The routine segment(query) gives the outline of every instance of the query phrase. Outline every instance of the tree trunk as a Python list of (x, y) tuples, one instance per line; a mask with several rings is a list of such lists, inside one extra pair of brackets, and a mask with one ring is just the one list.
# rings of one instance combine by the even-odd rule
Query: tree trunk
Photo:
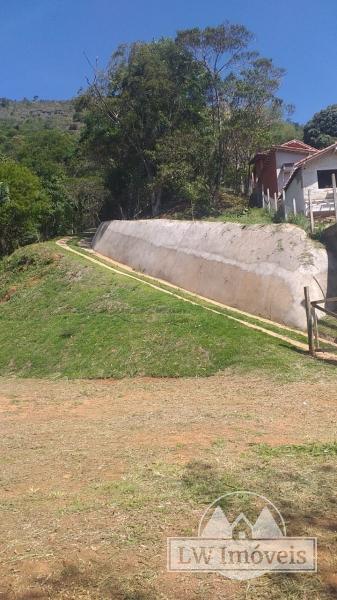
[(151, 199), (152, 215), (154, 217), (158, 216), (160, 213), (161, 208), (161, 204), (162, 190), (160, 189), (152, 191), (151, 195)]

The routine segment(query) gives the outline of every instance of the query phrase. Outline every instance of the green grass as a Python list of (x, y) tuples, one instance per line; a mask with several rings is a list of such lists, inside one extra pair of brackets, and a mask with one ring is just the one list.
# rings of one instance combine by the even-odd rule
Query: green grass
[(233, 476), (226, 473), (222, 473), (213, 465), (208, 462), (204, 462), (199, 460), (194, 460), (186, 465), (186, 469), (181, 478), (182, 489), (184, 493), (195, 501), (201, 503), (210, 503), (217, 498), (223, 495), (224, 490), (231, 491), (236, 491), (242, 489), (243, 485), (238, 483), (237, 479)]
[[(193, 293), (180, 288), (175, 289), (163, 281), (155, 280), (155, 285), (167, 291), (179, 294), (180, 297), (195, 301), (201, 306), (211, 308), (219, 312), (224, 315), (230, 316), (236, 319), (242, 319), (247, 323), (260, 326), (269, 331), (288, 337), (289, 339), (303, 343), (307, 343), (307, 335), (306, 333), (280, 326), (271, 321), (266, 320), (262, 320), (258, 317), (248, 314), (243, 315), (240, 311), (237, 312), (230, 308), (226, 308), (221, 305), (215, 304), (208, 300), (204, 300), (200, 297)], [(84, 256), (88, 256), (87, 251), (82, 248), (79, 244), (80, 238), (73, 238), (69, 241), (68, 245)], [(152, 278), (137, 272), (134, 276), (145, 282), (152, 284), (154, 283)], [(95, 256), (95, 260), (112, 267), (111, 262), (102, 256)], [(118, 270), (129, 275), (130, 272), (118, 264)]]
[[(241, 197), (232, 197), (232, 207), (215, 210), (207, 214), (197, 217), (197, 220), (203, 220), (221, 222), (225, 223), (230, 222), (246, 225), (259, 225), (270, 224), (285, 223), (284, 219), (272, 209), (270, 212), (266, 209), (254, 207), (248, 207), (246, 202)], [(308, 219), (303, 214), (295, 215), (291, 213), (288, 217), (287, 223), (296, 225), (309, 232), (310, 226)], [(180, 213), (168, 214), (168, 218), (187, 219), (191, 220), (192, 216), (188, 208)]]
[(207, 219), (223, 222), (233, 222), (250, 225), (257, 224), (269, 224), (273, 223), (273, 213), (269, 213), (269, 211), (265, 209), (257, 208), (246, 208), (240, 211), (226, 211), (222, 214), (218, 216), (213, 219)]
[(286, 456), (290, 457), (299, 455), (319, 457), (324, 456), (337, 456), (337, 442), (323, 443), (316, 442), (314, 443), (303, 444), (297, 445), (296, 444), (273, 447), (266, 444), (259, 444), (255, 446), (255, 449), (260, 456), (267, 457), (271, 457)]
[(309, 375), (334, 374), (334, 367), (319, 364), (282, 342), (233, 322), (220, 315), (212, 314), (201, 307), (182, 302), (142, 284), (92, 265), (83, 258), (70, 255), (51, 242), (21, 249), (0, 263), (0, 375), (13, 374), (26, 377), (57, 377), (80, 378), (119, 377), (140, 375), (159, 376), (207, 376), (229, 367), (244, 371), (258, 370), (290, 380)]
[[(319, 334), (321, 337), (331, 341), (336, 342), (337, 338), (337, 319), (331, 316), (324, 316), (324, 318), (320, 319), (318, 325)], [(322, 318), (323, 313), (317, 310), (317, 316)], [(336, 312), (336, 304), (334, 304), (332, 310)]]

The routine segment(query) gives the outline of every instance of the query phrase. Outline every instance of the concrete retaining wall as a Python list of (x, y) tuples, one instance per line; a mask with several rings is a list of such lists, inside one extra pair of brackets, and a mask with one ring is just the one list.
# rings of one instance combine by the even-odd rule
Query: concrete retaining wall
[(142, 272), (165, 280), (188, 290), (229, 305), (278, 322), (304, 329), (307, 325), (303, 301), (303, 287), (309, 284), (312, 299), (320, 299), (329, 289), (330, 295), (334, 292), (337, 271), (336, 260), (324, 247), (309, 239), (303, 230), (293, 225), (259, 225), (245, 226), (233, 223), (197, 222), (161, 220), (115, 221), (102, 223), (93, 239), (93, 250)]

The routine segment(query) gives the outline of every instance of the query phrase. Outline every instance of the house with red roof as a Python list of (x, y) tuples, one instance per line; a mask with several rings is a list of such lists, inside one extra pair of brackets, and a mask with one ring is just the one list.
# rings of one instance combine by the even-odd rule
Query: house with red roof
[(258, 152), (251, 161), (251, 190), (255, 197), (258, 204), (262, 205), (262, 194), (266, 195), (268, 190), (271, 197), (275, 195), (279, 196), (291, 175), (295, 164), (304, 159), (317, 153), (317, 149), (310, 146), (299, 140), (292, 140), (280, 145), (275, 145), (265, 152)]
[(296, 211), (308, 215), (310, 201), (314, 213), (328, 214), (335, 212), (335, 197), (337, 199), (337, 193), (335, 187), (337, 179), (337, 142), (322, 150), (317, 151), (300, 160), (294, 164), (290, 175), (282, 190), (282, 194), (284, 198), (285, 208), (287, 213), (294, 212), (294, 202), (295, 200)]

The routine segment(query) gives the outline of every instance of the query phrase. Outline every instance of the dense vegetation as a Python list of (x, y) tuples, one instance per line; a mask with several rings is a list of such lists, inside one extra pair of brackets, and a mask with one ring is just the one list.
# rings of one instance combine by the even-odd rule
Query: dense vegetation
[[(4, 97), (0, 98), (0, 121), (2, 125), (12, 126), (13, 130), (19, 130), (21, 126), (27, 126), (34, 129), (46, 128), (53, 129), (58, 129), (62, 131), (73, 131), (81, 128), (81, 124), (76, 113), (75, 102), (72, 100), (39, 100), (36, 96), (31, 100), (25, 98), (19, 101), (11, 100)], [(3, 140), (3, 129), (0, 135)]]
[(193, 206), (195, 212), (214, 206), (227, 186), (237, 192), (247, 190), (249, 160), (256, 149), (269, 145), (273, 140), (274, 127), (278, 135), (284, 107), (277, 94), (283, 71), (275, 66), (271, 60), (262, 57), (250, 48), (252, 36), (243, 26), (225, 24), (214, 28), (196, 29), (179, 32), (175, 40), (163, 39), (156, 42), (121, 46), (113, 55), (106, 72), (97, 73), (86, 97), (88, 112), (83, 139), (91, 156), (104, 165), (107, 184), (113, 192), (116, 215), (131, 218), (143, 212), (157, 216), (168, 203), (182, 199)]
[(75, 102), (45, 102), (31, 101), (14, 102), (2, 98), (0, 102), (0, 254), (7, 254), (20, 245), (49, 238), (64, 233), (72, 233), (97, 224), (99, 210), (107, 195), (98, 167), (90, 163), (81, 150), (80, 132), (83, 125), (75, 108)]
[(336, 142), (337, 136), (337, 104), (329, 106), (325, 109), (315, 114), (311, 120), (304, 126), (304, 141), (309, 144), (317, 148), (324, 148)]
[(8, 254), (18, 246), (95, 226), (103, 218), (134, 218), (179, 212), (187, 216), (218, 215), (225, 209), (238, 204), (238, 195), (247, 203), (248, 165), (254, 151), (303, 135), (300, 127), (283, 119), (288, 109), (277, 95), (283, 71), (251, 48), (252, 35), (244, 26), (225, 24), (218, 27), (180, 31), (175, 38), (121, 46), (114, 53), (105, 72), (94, 72), (92, 83), (75, 101), (55, 102), (39, 100), (16, 102), (0, 98), (0, 255)]

